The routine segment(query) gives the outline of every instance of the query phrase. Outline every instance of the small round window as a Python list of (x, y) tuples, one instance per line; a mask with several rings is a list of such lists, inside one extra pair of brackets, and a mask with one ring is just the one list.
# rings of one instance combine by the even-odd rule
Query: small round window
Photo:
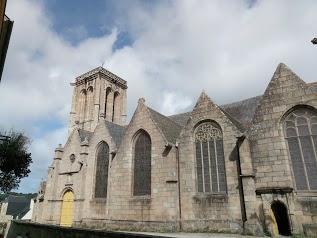
[(74, 163), (75, 159), (75, 155), (73, 153), (70, 157), (70, 162), (73, 163)]

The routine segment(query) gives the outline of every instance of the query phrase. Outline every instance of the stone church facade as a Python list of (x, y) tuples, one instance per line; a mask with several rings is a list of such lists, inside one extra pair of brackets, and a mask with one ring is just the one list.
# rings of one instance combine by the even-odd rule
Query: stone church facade
[(101, 67), (95, 69), (76, 78), (71, 108), (68, 140), (64, 146), (60, 145), (56, 148), (52, 165), (49, 167), (47, 181), (42, 181), (36, 201), (32, 220), (40, 223), (97, 228), (154, 229), (158, 230), (211, 231), (224, 230), (234, 232), (248, 231), (257, 234), (267, 233), (289, 235), (296, 232), (316, 232), (317, 214), (317, 83), (307, 84), (285, 65), (280, 63), (263, 95), (221, 106), (217, 105), (203, 91), (192, 111), (170, 116), (163, 115), (147, 106), (145, 100), (141, 98), (129, 124), (126, 125), (127, 82)]

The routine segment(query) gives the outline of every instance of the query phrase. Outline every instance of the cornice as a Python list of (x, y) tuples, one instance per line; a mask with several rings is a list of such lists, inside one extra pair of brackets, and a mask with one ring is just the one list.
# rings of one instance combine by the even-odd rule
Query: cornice
[(100, 66), (84, 74), (77, 77), (76, 76), (76, 80), (75, 84), (77, 85), (82, 83), (83, 81), (92, 79), (97, 77), (98, 74), (109, 80), (110, 78), (110, 81), (117, 84), (126, 89), (127, 87), (127, 81), (114, 74)]

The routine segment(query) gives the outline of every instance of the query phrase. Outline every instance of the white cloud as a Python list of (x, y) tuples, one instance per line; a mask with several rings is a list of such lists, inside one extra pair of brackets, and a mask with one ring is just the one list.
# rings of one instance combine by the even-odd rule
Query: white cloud
[[(248, 0), (211, 1), (207, 0), (195, 1), (162, 1), (144, 6), (130, 2), (118, 3), (120, 11), (114, 11), (113, 18), (116, 25), (111, 27), (113, 33), (97, 38), (88, 37), (75, 46), (53, 31), (51, 19), (47, 17), (44, 6), (46, 1), (20, 0), (8, 2), (7, 15), (15, 21), (3, 77), (0, 87), (1, 103), (0, 124), (24, 129), (34, 134), (38, 129), (37, 123), (43, 123), (45, 119), (63, 126), (64, 134), (58, 129), (47, 129), (42, 135), (34, 140), (32, 150), (36, 166), (32, 167), (32, 180), (45, 176), (43, 171), (52, 160), (53, 151), (59, 141), (65, 143), (72, 90), (69, 84), (77, 76), (99, 65), (105, 60), (104, 67), (128, 81), (128, 116), (131, 116), (136, 106), (138, 98), (144, 97), (150, 107), (168, 115), (192, 108), (203, 89), (218, 105), (262, 94), (270, 80), (278, 63), (284, 62), (307, 82), (315, 80), (317, 56), (317, 48), (309, 42), (317, 34), (314, 22), (317, 9), (317, 2), (313, 0), (296, 1), (292, 0), (276, 0), (257, 1), (253, 8), (248, 8)], [(133, 39), (133, 45), (112, 52), (112, 48), (119, 31), (129, 32)], [(84, 37), (87, 32), (84, 27), (68, 29), (79, 37)]]
[(187, 108), (188, 112), (190, 110), (189, 107), (190, 106), (192, 105), (193, 101), (191, 98), (187, 97), (180, 92), (168, 92), (168, 91), (162, 93), (162, 111), (167, 115), (172, 115), (177, 113), (178, 112), (185, 111)]

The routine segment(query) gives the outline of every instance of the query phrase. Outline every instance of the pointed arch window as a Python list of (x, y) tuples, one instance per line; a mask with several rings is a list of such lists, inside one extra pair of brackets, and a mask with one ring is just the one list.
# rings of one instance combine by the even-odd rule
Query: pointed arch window
[(196, 128), (195, 133), (196, 164), (197, 188), (198, 193), (211, 193), (226, 192), (225, 165), (224, 160), (222, 131), (218, 128), (220, 127), (214, 123), (210, 122), (206, 122), (201, 124)]
[(118, 111), (119, 110), (118, 105), (118, 101), (119, 97), (118, 99), (119, 93), (117, 92), (114, 93), (113, 104), (113, 111), (112, 118), (112, 122), (116, 122)]
[(86, 109), (86, 90), (84, 89), (80, 91), (79, 102), (79, 121), (82, 122), (84, 121), (84, 117)]
[(86, 119), (89, 120), (93, 119), (93, 109), (94, 105), (93, 98), (94, 94), (93, 93), (93, 87), (91, 86), (90, 85), (87, 89), (86, 93), (87, 95), (87, 108), (85, 114), (86, 112)]
[(297, 190), (305, 190), (303, 191), (317, 190), (317, 160), (316, 156), (317, 140), (317, 113), (309, 108), (298, 108), (291, 112), (285, 119), (284, 123), (285, 137), (288, 144), (289, 155), (290, 155), (295, 182)]
[(135, 142), (134, 153), (134, 172), (133, 195), (135, 196), (139, 196), (150, 195), (151, 193), (151, 139), (149, 135), (144, 131), (141, 131), (137, 137)]
[(105, 101), (105, 105), (104, 107), (105, 119), (106, 117), (109, 113), (108, 111), (109, 109), (109, 98), (111, 90), (111, 89), (109, 86), (106, 90)]
[(97, 159), (96, 168), (96, 173), (95, 192), (95, 198), (106, 198), (107, 196), (108, 175), (109, 165), (109, 147), (107, 143), (106, 142), (102, 142), (99, 146), (97, 150), (97, 156), (96, 161)]

